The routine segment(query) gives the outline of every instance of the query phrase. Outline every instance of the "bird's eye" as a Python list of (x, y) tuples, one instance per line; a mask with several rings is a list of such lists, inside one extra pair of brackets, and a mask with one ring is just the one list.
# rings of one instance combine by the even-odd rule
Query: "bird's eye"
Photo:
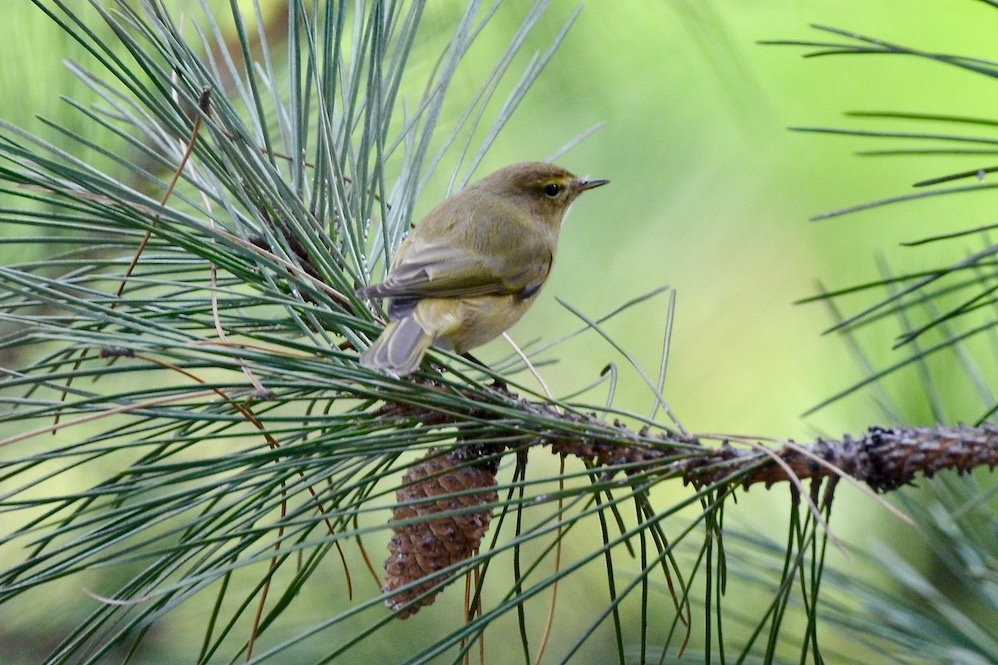
[(544, 186), (543, 191), (545, 195), (551, 198), (557, 197), (561, 191), (561, 186), (555, 183), (550, 183)]

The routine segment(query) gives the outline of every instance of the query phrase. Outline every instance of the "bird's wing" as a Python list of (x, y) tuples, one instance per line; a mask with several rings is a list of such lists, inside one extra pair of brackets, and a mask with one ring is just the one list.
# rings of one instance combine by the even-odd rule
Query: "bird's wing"
[(519, 239), (523, 245), (513, 252), (472, 251), (462, 248), (437, 244), (420, 244), (409, 248), (397, 261), (384, 281), (358, 290), (360, 296), (370, 298), (383, 297), (400, 298), (453, 297), (469, 297), (487, 295), (533, 294), (540, 288), (549, 273), (553, 257), (547, 244), (539, 236), (533, 241)]

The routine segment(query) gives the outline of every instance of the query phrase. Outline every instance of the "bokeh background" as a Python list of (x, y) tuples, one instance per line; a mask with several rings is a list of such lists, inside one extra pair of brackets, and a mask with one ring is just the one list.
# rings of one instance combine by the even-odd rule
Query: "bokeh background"
[[(659, 286), (673, 285), (677, 298), (665, 397), (688, 431), (806, 439), (862, 430), (885, 419), (869, 393), (860, 392), (804, 418), (800, 414), (866, 375), (842, 337), (822, 334), (835, 320), (822, 304), (795, 305), (793, 301), (815, 294), (819, 283), (834, 289), (879, 278), (878, 257), (899, 271), (938, 261), (939, 247), (903, 248), (899, 242), (991, 221), (980, 199), (906, 204), (819, 222), (808, 221), (814, 214), (905, 192), (920, 179), (981, 164), (950, 158), (857, 157), (857, 150), (890, 147), (890, 140), (818, 135), (787, 130), (792, 125), (890, 129), (886, 124), (844, 116), (844, 111), (914, 111), (986, 117), (998, 101), (998, 88), (980, 77), (915, 58), (862, 56), (804, 59), (807, 49), (759, 44), (763, 40), (825, 39), (809, 25), (828, 25), (912, 46), (989, 57), (998, 57), (994, 11), (972, 0), (780, 0), (687, 2), (660, 0), (609, 2), (588, 2), (560, 48), (489, 153), (476, 177), (513, 161), (547, 158), (597, 123), (601, 128), (557, 160), (575, 172), (609, 178), (613, 184), (581, 199), (563, 230), (557, 269), (536, 306), (511, 335), (520, 343), (557, 337), (578, 327), (581, 321), (554, 300), (559, 297), (593, 318)], [(40, 118), (51, 118), (85, 133), (85, 123), (59, 96), (86, 102), (93, 97), (67, 70), (62, 61), (82, 57), (73, 43), (30, 2), (7, 3), (0, 32), (0, 118), (31, 131), (52, 134)], [(645, 413), (653, 407), (649, 393), (609, 346), (590, 333), (562, 346), (543, 375), (556, 394), (592, 382), (610, 361), (621, 369), (616, 405)], [(615, 318), (606, 326), (653, 375), (659, 366), (668, 299), (660, 295)], [(834, 525), (840, 540), (860, 550), (875, 540), (906, 539), (906, 528), (860, 494), (843, 487)], [(504, 4), (493, 25), (462, 69), (455, 89), (477, 89), (506, 43), (529, 3), (516, 0)], [(781, 538), (788, 490), (754, 491), (733, 510), (744, 527)], [(0, 653), (31, 636), (44, 645), (61, 599), (2, 621)], [(463, 2), (436, 2), (423, 27), (427, 68), (451, 30)], [(556, 0), (534, 32), (521, 60), (546, 49), (577, 4)], [(897, 359), (890, 348), (895, 331), (889, 323), (865, 333), (861, 341), (874, 364), (883, 366)], [(933, 418), (917, 385), (898, 386), (908, 424), (931, 424)], [(417, 212), (427, 211), (446, 189), (445, 169)], [(172, 10), (198, 13), (197, 2), (167, 0)], [(498, 341), (478, 354), (488, 360), (508, 353)], [(593, 589), (564, 590), (566, 608)], [(418, 630), (436, 606), (397, 631)], [(265, 15), (283, 13), (284, 2), (265, 2)], [(163, 662), (171, 662), (170, 639), (163, 639)], [(864, 302), (844, 300), (846, 313)]]

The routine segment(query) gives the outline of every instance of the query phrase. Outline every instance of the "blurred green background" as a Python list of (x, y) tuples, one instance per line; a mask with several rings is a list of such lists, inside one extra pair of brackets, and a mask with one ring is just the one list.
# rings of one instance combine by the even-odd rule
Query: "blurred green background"
[[(516, 160), (544, 159), (597, 122), (601, 129), (557, 161), (578, 173), (609, 178), (613, 183), (577, 204), (562, 233), (558, 266), (542, 297), (512, 335), (521, 344), (542, 336), (546, 341), (577, 328), (581, 322), (554, 300), (557, 296), (593, 317), (665, 283), (679, 292), (665, 398), (689, 431), (810, 439), (819, 434), (856, 433), (885, 419), (868, 394), (858, 394), (804, 419), (799, 414), (865, 375), (839, 337), (820, 333), (834, 321), (824, 305), (793, 305), (795, 300), (815, 293), (818, 280), (834, 289), (877, 278), (879, 254), (899, 271), (939, 261), (939, 247), (902, 249), (898, 242), (992, 221), (977, 199), (906, 205), (820, 222), (807, 219), (823, 211), (907, 192), (916, 180), (980, 164), (953, 159), (857, 158), (854, 151), (888, 146), (889, 142), (788, 132), (788, 125), (892, 128), (842, 115), (851, 110), (921, 111), (986, 117), (998, 101), (998, 89), (984, 79), (920, 59), (869, 56), (802, 59), (803, 48), (759, 45), (760, 40), (825, 38), (808, 24), (830, 25), (908, 45), (987, 57), (996, 55), (994, 12), (974, 1), (882, 0), (779, 0), (691, 2), (653, 0), (588, 3), (551, 62), (496, 143), (475, 177)], [(65, 70), (62, 59), (81, 57), (67, 37), (29, 2), (8, 3), (0, 29), (0, 118), (58, 140), (38, 117), (48, 117), (79, 130), (84, 124), (58, 96), (87, 101), (90, 93)], [(607, 344), (591, 333), (566, 344), (542, 374), (557, 395), (593, 381), (609, 361), (621, 367), (616, 405), (644, 413), (653, 407), (648, 391)], [(612, 320), (607, 327), (654, 376), (661, 352), (667, 300), (661, 295)], [(905, 537), (905, 528), (856, 492), (843, 488), (835, 526), (842, 541), (860, 547), (877, 538)], [(519, 0), (504, 4), (495, 27), (475, 49), (452, 93), (461, 105), (461, 88), (476, 89), (509, 39), (501, 30), (504, 20), (512, 33), (529, 3)], [(788, 511), (785, 486), (768, 493), (757, 489), (732, 512), (748, 527), (766, 531)], [(422, 32), (431, 59), (449, 34), (461, 3), (435, 3)], [(546, 49), (577, 3), (557, 0), (532, 36), (523, 58)], [(49, 639), (40, 620), (52, 610), (43, 603), (0, 631), (19, 641), (34, 629), (41, 644)], [(866, 348), (877, 367), (897, 360), (890, 348), (895, 330), (889, 322), (865, 335)], [(932, 423), (923, 394), (913, 385), (903, 405), (909, 424)], [(394, 631), (419, 630), (461, 594), (451, 588), (450, 597)], [(565, 588), (565, 606), (600, 591)], [(498, 341), (478, 354), (485, 360), (508, 353)], [(170, 8), (197, 12), (195, 1), (169, 0)], [(442, 194), (448, 173), (443, 169), (435, 189)], [(266, 11), (282, 13), (284, 3), (272, 2)], [(162, 662), (171, 662), (168, 637)], [(387, 652), (369, 662), (390, 662)], [(436, 202), (425, 200), (416, 217)]]

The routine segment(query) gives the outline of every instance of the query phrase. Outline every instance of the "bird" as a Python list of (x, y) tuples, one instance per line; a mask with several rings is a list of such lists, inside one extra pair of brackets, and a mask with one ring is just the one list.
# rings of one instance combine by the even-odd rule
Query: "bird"
[(583, 192), (609, 183), (606, 179), (582, 178), (557, 165), (541, 162), (522, 162), (502, 168), (445, 199), (422, 219), (399, 246), (384, 281), (356, 289), (357, 296), (367, 299), (388, 298), (389, 321), (381, 335), (360, 355), (360, 364), (365, 368), (386, 369), (400, 377), (416, 372), (430, 346), (460, 354), (491, 341), (517, 322), (534, 302), (551, 271), (555, 259), (560, 226), (573, 201)]

